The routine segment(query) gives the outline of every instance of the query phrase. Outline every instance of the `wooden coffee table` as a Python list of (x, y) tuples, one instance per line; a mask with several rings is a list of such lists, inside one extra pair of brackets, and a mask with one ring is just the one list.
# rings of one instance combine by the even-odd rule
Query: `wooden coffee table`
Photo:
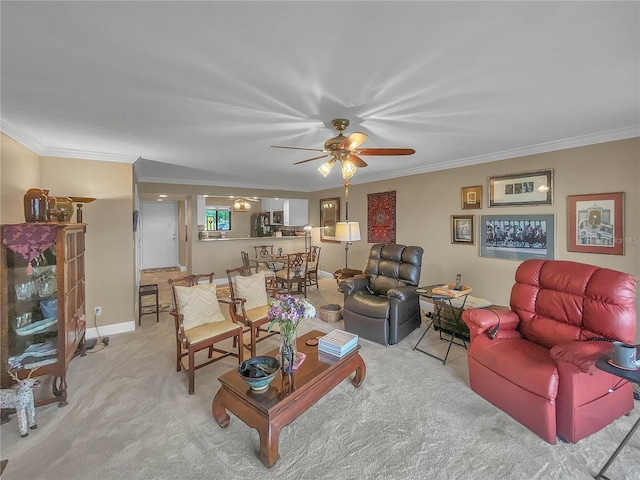
[[(337, 385), (355, 372), (352, 382), (356, 388), (361, 385), (366, 375), (366, 366), (358, 352), (359, 346), (341, 358), (331, 357), (318, 352), (318, 347), (305, 345), (306, 339), (322, 336), (323, 332), (313, 330), (298, 339), (298, 350), (306, 354), (306, 358), (298, 370), (289, 375), (278, 373), (266, 391), (258, 393), (252, 391), (240, 377), (235, 369), (220, 376), (221, 387), (214, 397), (212, 404), (212, 412), (215, 419), (222, 428), (226, 428), (230, 420), (228, 410), (249, 426), (257, 430), (260, 438), (260, 448), (259, 457), (263, 464), (269, 468), (275, 464), (278, 458), (278, 445), (280, 430), (292, 422)], [(274, 357), (278, 353), (277, 349), (266, 354)]]

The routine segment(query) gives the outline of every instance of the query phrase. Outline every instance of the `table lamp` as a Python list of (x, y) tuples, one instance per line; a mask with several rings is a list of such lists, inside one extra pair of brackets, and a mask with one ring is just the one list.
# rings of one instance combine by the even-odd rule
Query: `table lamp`
[(353, 241), (357, 241), (361, 239), (359, 224), (359, 222), (351, 222), (347, 221), (345, 222), (337, 222), (336, 225), (335, 238), (336, 240), (345, 242), (345, 272), (348, 267), (348, 250)]

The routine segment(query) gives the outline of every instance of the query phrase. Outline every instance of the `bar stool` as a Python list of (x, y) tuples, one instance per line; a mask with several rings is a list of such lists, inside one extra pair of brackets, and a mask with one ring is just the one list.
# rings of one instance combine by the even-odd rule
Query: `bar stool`
[[(158, 284), (148, 284), (146, 285), (140, 285), (139, 290), (139, 325), (141, 325), (141, 319), (143, 315), (155, 313), (156, 315), (156, 321), (159, 322), (159, 303)], [(143, 297), (149, 295), (155, 295), (155, 304), (153, 303), (143, 304)]]

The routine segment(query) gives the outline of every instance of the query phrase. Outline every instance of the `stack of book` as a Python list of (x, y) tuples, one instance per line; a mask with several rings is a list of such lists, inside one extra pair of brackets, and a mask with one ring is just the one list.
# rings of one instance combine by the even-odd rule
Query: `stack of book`
[(336, 329), (319, 339), (318, 347), (318, 351), (340, 358), (358, 346), (358, 335), (337, 329)]

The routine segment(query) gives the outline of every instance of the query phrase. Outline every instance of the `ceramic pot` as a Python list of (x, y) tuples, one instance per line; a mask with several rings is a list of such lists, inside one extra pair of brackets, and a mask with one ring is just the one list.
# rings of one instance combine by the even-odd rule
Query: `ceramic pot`
[(70, 221), (74, 211), (73, 203), (71, 199), (67, 197), (55, 197), (55, 210), (57, 210), (57, 218), (58, 222), (63, 223), (67, 223)]
[(29, 223), (34, 222), (48, 222), (48, 197), (44, 190), (37, 188), (30, 188), (25, 194), (23, 198), (24, 204), (25, 221)]

